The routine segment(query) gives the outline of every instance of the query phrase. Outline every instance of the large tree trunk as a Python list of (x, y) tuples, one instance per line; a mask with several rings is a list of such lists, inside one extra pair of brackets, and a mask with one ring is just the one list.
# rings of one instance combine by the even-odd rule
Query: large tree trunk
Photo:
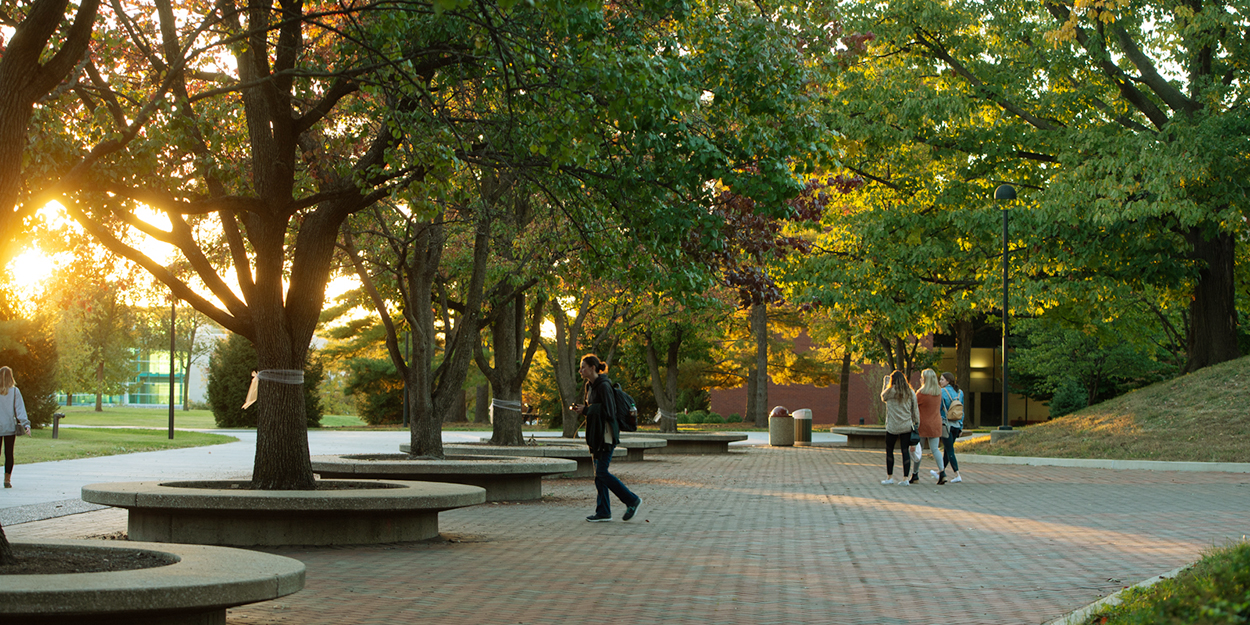
[(675, 416), (679, 354), (684, 332), (682, 328), (678, 327), (666, 349), (665, 368), (663, 375), (660, 370), (661, 364), (650, 331), (642, 333), (645, 339), (647, 364), (653, 393), (662, 414), (671, 414), (673, 418), (660, 418), (660, 432), (677, 433), (677, 424)]
[(845, 348), (839, 380), (839, 406), (837, 419), (835, 425), (842, 426), (849, 425), (849, 386), (851, 373), (852, 353), (849, 343)]
[(67, 0), (33, 0), (15, 15), (22, 18), (0, 55), (0, 122), (0, 266), (7, 264), (12, 255), (12, 241), (21, 230), (24, 218), (40, 207), (33, 202), (20, 204), (23, 187), (23, 154), (28, 144), (28, 128), (34, 104), (64, 81), (87, 52), (99, 4), (99, 0), (85, 0), (77, 6), (72, 28), (59, 31), (59, 27), (66, 19)]
[(1225, 233), (1209, 237), (1197, 226), (1185, 233), (1193, 257), (1202, 262), (1190, 307), (1190, 325), (1188, 331), (1188, 360), (1186, 372), (1192, 372), (1208, 366), (1240, 357), (1238, 342), (1238, 321), (1236, 308), (1234, 275), (1236, 243), (1234, 235)]
[(956, 354), (956, 367), (955, 374), (957, 382), (961, 388), (966, 388), (970, 382), (971, 374), (971, 353), (975, 328), (974, 322), (970, 320), (964, 320), (955, 322)]
[(497, 313), (491, 324), (494, 361), (493, 366), (486, 362), (484, 356), (478, 353), (478, 365), (490, 382), (493, 395), (493, 419), (491, 445), (523, 445), (522, 419), (520, 406), (522, 397), (521, 389), (534, 353), (541, 342), (540, 331), (544, 301), (539, 300), (534, 307), (529, 335), (529, 346), (525, 347), (525, 330), (524, 323), (525, 301), (524, 294), (519, 294), (497, 309)]
[(755, 398), (755, 412), (751, 417), (757, 427), (768, 427), (768, 386), (769, 382), (768, 369), (768, 330), (767, 307), (765, 303), (760, 302), (753, 305), (751, 312), (751, 325), (752, 335), (755, 341), (755, 369), (756, 375)]
[(551, 314), (556, 331), (554, 345), (544, 342), (544, 348), (554, 371), (558, 390), (561, 399), (562, 421), (562, 437), (576, 439), (581, 416), (567, 408), (570, 404), (582, 402), (576, 367), (580, 361), (577, 348), (583, 324), (592, 307), (588, 296), (583, 296), (580, 300), (576, 316), (570, 324), (566, 312), (556, 299), (551, 300)]
[(0, 566), (9, 564), (14, 561), (14, 557), (11, 545), (7, 539), (2, 526), (0, 526)]
[(489, 385), (483, 384), (476, 387), (474, 422), (476, 426), (481, 426), (489, 421), (489, 414), (490, 396)]
[(748, 367), (746, 385), (746, 405), (744, 415), (744, 422), (753, 424), (756, 420), (755, 416), (757, 411), (756, 400), (756, 388), (758, 377), (755, 366)]

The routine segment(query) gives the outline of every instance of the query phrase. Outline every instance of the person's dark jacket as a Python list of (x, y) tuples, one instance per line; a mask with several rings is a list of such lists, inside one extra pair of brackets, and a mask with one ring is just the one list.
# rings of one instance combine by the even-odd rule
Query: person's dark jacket
[(619, 445), (619, 426), (615, 417), (615, 398), (611, 383), (607, 376), (600, 374), (597, 378), (584, 384), (586, 428), (586, 441), (592, 454), (596, 453), (606, 445), (604, 432), (610, 432), (611, 446)]

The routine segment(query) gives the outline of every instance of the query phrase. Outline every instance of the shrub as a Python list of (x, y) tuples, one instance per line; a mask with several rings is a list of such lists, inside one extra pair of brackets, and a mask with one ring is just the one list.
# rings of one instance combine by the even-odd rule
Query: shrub
[(689, 424), (701, 424), (706, 423), (707, 413), (701, 410), (695, 410), (687, 413), (687, 419)]
[(726, 417), (725, 422), (728, 423), (742, 423), (742, 418), (741, 414), (737, 413), (733, 413)]
[[(247, 409), (241, 408), (251, 384), (252, 373), (257, 367), (257, 356), (251, 343), (244, 337), (231, 333), (226, 340), (219, 342), (210, 359), (207, 389), (209, 401), (217, 427), (255, 427), (258, 411), (255, 404)], [(304, 392), (307, 427), (319, 427), (321, 416), (321, 404), (316, 390), (325, 372), (318, 357), (310, 350), (308, 361), (304, 368)]]
[(13, 372), (16, 385), (20, 390), (28, 418), (34, 428), (43, 427), (51, 423), (53, 413), (60, 409), (55, 397), (58, 356), (57, 345), (45, 318), (31, 320), (16, 318), (5, 323), (5, 333), (11, 336), (11, 347), (0, 352), (0, 364), (10, 366)]
[(1056, 391), (1048, 405), (1051, 417), (1059, 417), (1069, 414), (1086, 407), (1088, 399), (1087, 390), (1072, 377), (1064, 380)]
[(714, 413), (709, 413), (703, 422), (706, 424), (720, 424), (725, 423), (725, 419), (718, 414)]
[(345, 394), (354, 397), (357, 405), (357, 412), (361, 419), (370, 425), (399, 424), (403, 419), (403, 395), (404, 383), (393, 363), (388, 359), (354, 358), (347, 363), (348, 378), (344, 388)]

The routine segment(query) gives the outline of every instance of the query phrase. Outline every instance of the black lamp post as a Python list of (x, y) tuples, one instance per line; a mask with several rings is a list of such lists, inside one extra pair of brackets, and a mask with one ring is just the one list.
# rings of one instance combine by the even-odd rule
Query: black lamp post
[[(1001, 392), (1002, 418), (1000, 430), (1011, 430), (1008, 414), (1008, 334), (1009, 330), (1008, 319), (1008, 216), (1009, 212), (1008, 205), (1000, 205), (1003, 219), (1003, 244), (1002, 267), (1003, 291), (1002, 316), (1002, 388)], [(1010, 184), (1003, 184), (996, 188), (994, 195), (995, 201), (1008, 201), (1017, 199), (1016, 190)]]
[(170, 358), (169, 381), (170, 388), (169, 401), (168, 438), (174, 440), (175, 406), (175, 372), (176, 338), (175, 328), (176, 314), (176, 299), (171, 295), (170, 299), (171, 303), (170, 336)]

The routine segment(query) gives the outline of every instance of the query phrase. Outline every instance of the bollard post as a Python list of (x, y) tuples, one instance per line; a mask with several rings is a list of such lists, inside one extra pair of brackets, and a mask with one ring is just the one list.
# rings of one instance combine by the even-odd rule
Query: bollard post
[(57, 439), (59, 435), (59, 420), (65, 417), (64, 413), (53, 413), (53, 427), (52, 438)]

